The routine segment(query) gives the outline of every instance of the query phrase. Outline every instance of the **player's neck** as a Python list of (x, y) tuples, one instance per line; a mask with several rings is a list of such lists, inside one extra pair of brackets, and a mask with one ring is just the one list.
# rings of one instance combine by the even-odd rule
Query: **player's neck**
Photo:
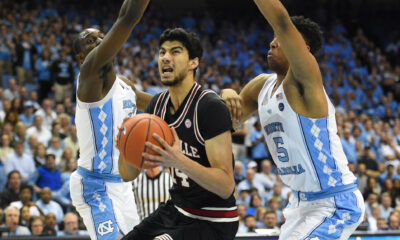
[(178, 109), (193, 86), (194, 82), (194, 81), (193, 77), (187, 77), (176, 85), (168, 87), (168, 89), (170, 94), (172, 106), (171, 113), (175, 113)]
[(160, 167), (155, 167), (157, 168), (147, 169), (146, 171), (146, 175), (151, 178), (155, 177), (156, 176), (160, 173), (161, 169), (160, 171)]

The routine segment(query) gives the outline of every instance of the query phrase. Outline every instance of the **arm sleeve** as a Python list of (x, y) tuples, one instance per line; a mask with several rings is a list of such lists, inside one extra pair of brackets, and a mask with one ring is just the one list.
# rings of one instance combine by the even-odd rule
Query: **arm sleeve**
[(228, 108), (223, 101), (217, 94), (211, 93), (207, 93), (200, 101), (198, 107), (198, 116), (199, 128), (200, 132), (205, 141), (217, 136), (227, 131), (232, 130), (232, 123)]

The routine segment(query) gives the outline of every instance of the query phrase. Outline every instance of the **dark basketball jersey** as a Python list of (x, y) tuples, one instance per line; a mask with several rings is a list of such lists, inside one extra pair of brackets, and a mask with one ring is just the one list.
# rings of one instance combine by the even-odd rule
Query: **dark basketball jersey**
[[(181, 148), (184, 155), (206, 167), (210, 167), (205, 148), (205, 141), (232, 129), (232, 124), (229, 112), (225, 104), (215, 92), (203, 89), (199, 84), (195, 83), (178, 110), (173, 115), (169, 111), (171, 104), (169, 92), (166, 91), (156, 95), (151, 101), (147, 107), (146, 112), (157, 115), (165, 120), (170, 126), (175, 128), (181, 141)], [(189, 217), (204, 220), (220, 222), (228, 222), (237, 221), (237, 211), (236, 202), (233, 194), (227, 199), (223, 199), (217, 195), (203, 188), (178, 169), (171, 168), (171, 174), (173, 178), (173, 186), (170, 191), (172, 201), (180, 212)]]

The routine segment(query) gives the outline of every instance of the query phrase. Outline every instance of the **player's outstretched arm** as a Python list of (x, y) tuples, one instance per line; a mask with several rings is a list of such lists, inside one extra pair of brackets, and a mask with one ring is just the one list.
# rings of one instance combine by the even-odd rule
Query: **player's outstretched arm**
[(259, 9), (262, 13), (273, 29), (279, 44), (288, 60), (290, 65), (289, 74), (293, 74), (293, 80), (300, 82), (303, 86), (305, 90), (309, 90), (315, 93), (313, 90), (318, 89), (317, 91), (322, 91), (322, 77), (316, 59), (311, 53), (305, 41), (300, 33), (293, 24), (287, 11), (279, 0), (254, 0)]
[(239, 96), (234, 89), (223, 89), (220, 95), (227, 105), (233, 120), (233, 125), (234, 129), (240, 126), (256, 112), (258, 107), (258, 96), (266, 80), (269, 78), (270, 74), (260, 74), (245, 85), (245, 87), (241, 91)]
[(83, 77), (87, 74), (92, 74), (98, 71), (113, 59), (116, 54), (117, 54), (129, 37), (134, 27), (140, 20), (150, 0), (125, 0), (120, 10), (118, 18), (110, 30), (105, 36), (100, 45), (91, 51), (85, 59), (81, 68), (81, 76)]

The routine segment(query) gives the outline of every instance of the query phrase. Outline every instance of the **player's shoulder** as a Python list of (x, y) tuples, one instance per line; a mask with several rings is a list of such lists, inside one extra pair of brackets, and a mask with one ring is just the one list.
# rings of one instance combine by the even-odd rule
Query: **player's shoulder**
[(202, 89), (202, 90), (200, 94), (198, 102), (199, 106), (201, 106), (211, 104), (221, 104), (225, 105), (224, 101), (221, 98), (217, 93), (212, 90), (208, 89)]

